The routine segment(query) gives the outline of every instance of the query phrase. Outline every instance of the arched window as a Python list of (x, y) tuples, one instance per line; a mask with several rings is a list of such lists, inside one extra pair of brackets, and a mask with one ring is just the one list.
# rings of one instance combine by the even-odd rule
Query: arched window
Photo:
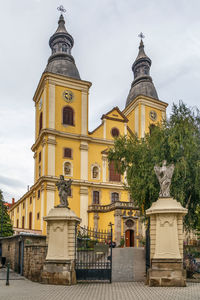
[(63, 124), (65, 125), (69, 125), (73, 126), (74, 124), (74, 112), (72, 108), (68, 106), (65, 106), (63, 109)]
[(113, 203), (117, 201), (119, 201), (119, 193), (115, 192), (114, 191), (111, 195), (111, 202)]
[(98, 179), (99, 175), (99, 168), (96, 166), (94, 166), (92, 170), (92, 175), (93, 179)]
[(120, 172), (119, 174), (116, 170), (115, 172), (115, 166), (113, 161), (111, 161), (109, 165), (109, 181), (121, 181), (121, 177)]
[(93, 204), (99, 204), (99, 191), (93, 191)]
[(43, 125), (42, 122), (43, 124), (43, 116), (41, 111), (39, 119), (39, 134), (41, 130)]
[(65, 162), (64, 165), (64, 175), (71, 176), (72, 171), (71, 164), (70, 162)]

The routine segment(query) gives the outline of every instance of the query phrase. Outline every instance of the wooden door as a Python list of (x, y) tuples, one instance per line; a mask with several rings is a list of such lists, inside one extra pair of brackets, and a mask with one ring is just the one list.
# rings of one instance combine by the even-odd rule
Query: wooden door
[(127, 230), (125, 233), (126, 248), (127, 247), (134, 247), (134, 231), (132, 230)]

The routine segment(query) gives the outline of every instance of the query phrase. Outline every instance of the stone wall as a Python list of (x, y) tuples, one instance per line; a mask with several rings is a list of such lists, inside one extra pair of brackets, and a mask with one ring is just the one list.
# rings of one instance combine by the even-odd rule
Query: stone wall
[(31, 244), (33, 245), (25, 245), (24, 250), (24, 276), (32, 281), (41, 282), (41, 275), (43, 268), (43, 267), (47, 253), (47, 246), (45, 245), (35, 245)]
[(112, 267), (112, 281), (115, 282), (141, 281), (144, 281), (145, 279), (146, 262), (145, 257), (145, 249), (141, 247), (141, 248), (132, 247), (126, 248), (114, 248), (113, 250)]
[(2, 246), (2, 256), (6, 257), (6, 263), (10, 263), (10, 268), (16, 272), (23, 274), (23, 269), (20, 267), (25, 264), (24, 257), (24, 251), (26, 247), (26, 246), (30, 245), (41, 246), (41, 247), (46, 246), (46, 237), (44, 236), (35, 235), (29, 234), (31, 235), (25, 234), (21, 234), (13, 236), (10, 237), (0, 238), (0, 242)]

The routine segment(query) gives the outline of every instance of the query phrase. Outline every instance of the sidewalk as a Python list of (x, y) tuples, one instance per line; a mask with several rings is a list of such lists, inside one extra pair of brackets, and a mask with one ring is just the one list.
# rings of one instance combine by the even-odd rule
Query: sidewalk
[(24, 280), (10, 280), (10, 285), (6, 286), (4, 281), (0, 279), (0, 299), (3, 300), (53, 300), (114, 300), (154, 300), (189, 300), (187, 299), (195, 300), (200, 299), (200, 284), (196, 283), (188, 283), (187, 287), (183, 288), (162, 288), (148, 287), (143, 284), (138, 282), (103, 284), (80, 284), (73, 286), (62, 286), (44, 285), (32, 282), (26, 279)]

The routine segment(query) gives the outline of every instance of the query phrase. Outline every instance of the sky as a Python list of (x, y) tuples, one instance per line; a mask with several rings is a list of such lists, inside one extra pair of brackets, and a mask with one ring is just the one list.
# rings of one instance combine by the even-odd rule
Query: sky
[(100, 0), (60, 0), (0, 0), (0, 159), (0, 188), (3, 192), (5, 200), (10, 202), (13, 197), (17, 200), (27, 191), (27, 186), (33, 185), (33, 154), (30, 148), (34, 142), (34, 103), (32, 99), (39, 80), (46, 66), (50, 53), (48, 42), (51, 35), (56, 31), (59, 14), (57, 7), (62, 4), (66, 10), (65, 17), (67, 30), (73, 36), (75, 43), (72, 52), (82, 79), (92, 82), (89, 103), (89, 129), (92, 130), (99, 125), (101, 116), (115, 106), (123, 110), (133, 78), (131, 67), (138, 53), (139, 40), (138, 33), (144, 32), (145, 53), (152, 59), (151, 75), (160, 100), (170, 103), (166, 113), (170, 115), (173, 101), (177, 105), (180, 99), (189, 106), (200, 107), (200, 1), (196, 0), (150, 0)]

